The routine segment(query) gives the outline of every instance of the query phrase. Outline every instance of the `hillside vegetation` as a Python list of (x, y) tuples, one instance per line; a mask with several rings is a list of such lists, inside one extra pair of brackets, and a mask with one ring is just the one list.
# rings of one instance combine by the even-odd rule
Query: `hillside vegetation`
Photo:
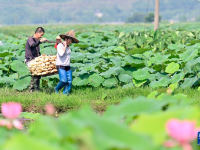
[[(19, 1), (11, 0), (0, 0), (0, 13), (1, 11), (0, 20), (0, 24), (6, 25), (7, 24), (26, 24), (61, 23), (85, 23), (108, 22), (124, 22), (132, 13), (137, 12), (141, 12), (146, 13), (147, 7), (147, 0), (128, 0), (124, 1), (120, 0), (67, 0), (46, 0), (42, 1), (36, 0), (17, 0)], [(162, 18), (162, 20), (173, 19), (179, 20), (181, 17), (185, 17), (189, 19), (193, 17), (198, 16), (199, 12), (200, 3), (194, 0), (189, 1), (185, 0), (178, 1), (170, 0), (162, 0), (160, 3), (160, 11)], [(154, 1), (150, 1), (149, 6), (149, 12), (154, 11)], [(98, 12), (103, 13), (102, 19), (98, 19), (94, 14)]]

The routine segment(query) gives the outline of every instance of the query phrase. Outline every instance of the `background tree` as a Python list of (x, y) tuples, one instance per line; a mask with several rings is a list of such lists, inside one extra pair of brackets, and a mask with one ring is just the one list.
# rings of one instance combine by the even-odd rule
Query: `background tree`
[[(126, 22), (127, 18), (131, 16), (130, 14), (134, 12), (138, 12), (146, 14), (147, 0), (133, 0), (123, 1), (123, 4), (118, 2), (119, 0), (66, 0), (16, 0), (0, 0), (0, 21), (2, 25), (23, 24), (42, 24), (44, 19), (46, 24), (47, 23), (92, 23), (96, 22), (96, 18), (95, 13), (97, 9), (103, 14), (103, 18), (102, 22)], [(179, 17), (176, 15), (183, 16), (188, 16), (188, 19), (200, 15), (200, 3), (194, 0), (183, 0), (179, 1), (169, 0), (160, 0), (160, 8), (159, 10), (162, 15), (162, 20), (174, 20), (179, 21)], [(149, 1), (149, 11), (151, 12), (155, 10), (155, 5), (154, 1)], [(68, 15), (62, 15), (66, 13), (66, 6), (68, 6)]]
[(144, 22), (144, 20), (145, 14), (143, 13), (137, 12), (133, 14), (127, 18), (126, 23), (131, 23), (140, 22)]
[(187, 21), (187, 17), (185, 16), (181, 16), (180, 18), (179, 16), (179, 21), (182, 22), (186, 22)]
[(200, 15), (196, 17), (196, 21), (199, 22), (200, 22)]
[[(148, 22), (153, 22), (154, 20), (154, 14), (155, 13), (152, 12), (148, 13), (149, 14), (145, 17), (145, 21)], [(159, 23), (161, 21), (162, 17), (160, 15), (159, 18)]]

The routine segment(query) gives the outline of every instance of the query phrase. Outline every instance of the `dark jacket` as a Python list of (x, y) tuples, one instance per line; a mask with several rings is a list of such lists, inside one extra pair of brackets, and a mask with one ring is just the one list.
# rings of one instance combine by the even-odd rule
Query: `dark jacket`
[(38, 42), (35, 38), (31, 37), (29, 37), (26, 43), (25, 54), (25, 59), (26, 59), (25, 63), (26, 63), (31, 60), (41, 55), (40, 50), (39, 44), (41, 43), (39, 39)]

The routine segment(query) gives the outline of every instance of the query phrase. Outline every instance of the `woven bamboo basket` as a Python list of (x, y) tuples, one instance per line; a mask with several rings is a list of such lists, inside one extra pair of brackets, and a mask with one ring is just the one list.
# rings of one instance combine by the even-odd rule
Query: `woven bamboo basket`
[(58, 72), (56, 66), (56, 59), (57, 59), (56, 55), (52, 56), (48, 56), (44, 54), (32, 60), (28, 63), (28, 67), (30, 71), (32, 76), (41, 76), (46, 77), (44, 76), (49, 76), (53, 75), (58, 74)]

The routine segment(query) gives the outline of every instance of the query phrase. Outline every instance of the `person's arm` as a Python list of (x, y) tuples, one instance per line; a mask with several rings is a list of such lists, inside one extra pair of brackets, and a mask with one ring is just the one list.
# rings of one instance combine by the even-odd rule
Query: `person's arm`
[(62, 42), (64, 46), (63, 48), (64, 54), (67, 48), (67, 43), (68, 42), (64, 41)]
[(60, 43), (60, 44), (57, 45), (57, 51), (59, 56), (63, 56), (65, 52), (66, 48), (66, 46), (64, 46), (64, 45)]
[(42, 39), (37, 41), (36, 43), (33, 39), (34, 38), (30, 38), (29, 37), (28, 42), (30, 46), (30, 47), (35, 48), (36, 47), (43, 42), (46, 41), (46, 38), (42, 38)]
[(28, 45), (29, 43), (30, 47), (34, 48), (38, 46), (40, 43), (39, 39), (36, 43), (33, 39), (34, 38), (29, 38), (28, 41)]

